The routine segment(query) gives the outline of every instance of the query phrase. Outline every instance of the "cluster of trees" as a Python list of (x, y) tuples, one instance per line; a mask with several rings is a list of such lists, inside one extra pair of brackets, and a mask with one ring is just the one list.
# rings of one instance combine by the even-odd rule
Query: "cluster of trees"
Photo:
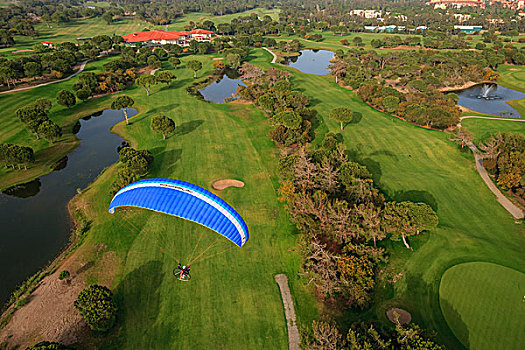
[(302, 340), (302, 348), (306, 350), (331, 349), (352, 350), (395, 349), (393, 350), (410, 349), (439, 350), (443, 350), (444, 347), (434, 342), (431, 335), (430, 335), (415, 324), (403, 325), (397, 324), (394, 330), (384, 330), (371, 323), (356, 323), (352, 325), (345, 338), (331, 320), (323, 320), (318, 322), (314, 321), (311, 332), (304, 334)]
[(484, 153), (485, 158), (483, 162), (485, 167), (490, 173), (494, 175), (497, 183), (502, 188), (511, 192), (521, 199), (525, 204), (525, 135), (518, 133), (505, 133), (491, 136), (484, 141), (480, 146)]
[[(73, 67), (79, 62), (86, 59), (94, 59), (103, 52), (109, 51), (118, 43), (123, 39), (120, 37), (111, 37), (104, 35), (99, 35), (79, 45), (72, 42), (65, 42), (58, 44), (53, 48), (47, 48), (40, 44), (36, 44), (34, 48), (35, 54), (24, 56), (9, 58), (0, 58), (0, 81), (9, 87), (15, 86), (18, 81), (24, 78), (37, 78), (49, 73), (52, 77), (61, 78), (73, 72)], [(2, 41), (3, 36), (0, 29), (0, 44)]]
[(265, 71), (250, 63), (244, 63), (240, 69), (243, 75), (243, 80), (249, 85), (245, 87), (240, 87), (239, 92), (240, 96), (248, 100), (252, 101), (265, 112), (275, 126), (270, 132), (270, 138), (280, 145), (289, 146), (293, 144), (303, 144), (312, 140), (313, 136), (312, 123), (315, 121), (316, 111), (308, 107), (311, 99), (298, 91), (292, 91), (290, 82), (288, 80), (290, 73), (273, 68), (271, 68)]
[(505, 57), (490, 48), (479, 52), (446, 52), (424, 51), (380, 52), (372, 50), (349, 49), (346, 53), (341, 50), (338, 51), (330, 66), (331, 74), (339, 81), (357, 90), (361, 99), (378, 109), (401, 116), (414, 123), (437, 128), (445, 128), (458, 124), (460, 111), (456, 104), (458, 95), (441, 93), (440, 89), (470, 82), (479, 82), (498, 79), (492, 68), (505, 61)]
[(48, 114), (52, 104), (52, 103), (49, 99), (41, 98), (31, 104), (20, 108), (16, 112), (17, 116), (21, 122), (25, 124), (26, 128), (35, 135), (37, 139), (41, 136), (52, 142), (62, 136), (62, 132), (60, 126), (48, 118)]
[(387, 262), (387, 257), (383, 248), (378, 247), (377, 243), (386, 238), (396, 241), (402, 240), (406, 247), (410, 248), (406, 238), (437, 226), (438, 219), (431, 207), (424, 203), (402, 202), (387, 202), (384, 197), (375, 187), (369, 171), (363, 165), (349, 160), (340, 141), (341, 135), (328, 134), (320, 147), (308, 149), (304, 147), (299, 148), (297, 152), (284, 153), (280, 160), (280, 172), (282, 183), (279, 192), (293, 221), (301, 233), (301, 244), (304, 260), (304, 267), (312, 282), (316, 284), (319, 292), (329, 298), (336, 299), (344, 305), (364, 308), (368, 306), (375, 283), (375, 275), (378, 265)]
[(113, 299), (113, 293), (107, 287), (99, 285), (92, 285), (87, 288), (83, 289), (78, 295), (74, 303), (75, 308), (78, 310), (90, 328), (95, 331), (105, 332), (112, 328), (116, 319), (117, 307)]
[[(375, 275), (378, 265), (387, 262), (385, 251), (376, 244), (383, 239), (400, 240), (410, 249), (406, 238), (435, 227), (439, 219), (431, 207), (423, 203), (401, 202), (387, 202), (384, 197), (374, 186), (372, 176), (364, 166), (349, 160), (341, 141), (341, 134), (328, 134), (320, 147), (307, 147), (308, 142), (313, 138), (312, 124), (315, 120), (315, 110), (308, 108), (310, 98), (297, 91), (293, 91), (288, 80), (289, 73), (272, 68), (266, 71), (252, 64), (244, 63), (240, 70), (247, 85), (238, 92), (242, 97), (253, 102), (267, 114), (275, 126), (269, 135), (278, 145), (298, 147), (283, 147), (279, 167), (282, 182), (279, 193), (291, 218), (301, 233), (301, 249), (304, 259), (304, 270), (321, 294), (329, 298), (336, 299), (343, 305), (365, 308), (369, 303), (375, 284)], [(342, 124), (363, 117), (358, 113), (341, 107), (333, 109), (331, 116)]]
[(15, 170), (15, 166), (20, 170), (22, 165), (26, 171), (29, 164), (34, 162), (34, 153), (31, 147), (22, 146), (6, 143), (8, 144), (0, 144), (0, 162), (3, 163), (6, 168), (11, 167)]
[(150, 165), (152, 164), (154, 159), (152, 153), (146, 150), (137, 150), (129, 146), (126, 146), (119, 150), (119, 160), (121, 165), (117, 173), (117, 178), (113, 184), (112, 193), (116, 193), (121, 188), (144, 177), (148, 173)]

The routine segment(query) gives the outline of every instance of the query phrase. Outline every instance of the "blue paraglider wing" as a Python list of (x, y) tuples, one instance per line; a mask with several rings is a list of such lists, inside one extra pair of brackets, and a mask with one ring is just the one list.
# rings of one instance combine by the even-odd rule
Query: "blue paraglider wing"
[(122, 188), (116, 193), (109, 206), (109, 212), (114, 213), (116, 207), (129, 206), (143, 208), (180, 217), (198, 223), (219, 233), (241, 247), (247, 242), (249, 237), (247, 225), (238, 213), (222, 199), (210, 192), (198, 186), (183, 181), (170, 179), (148, 179), (135, 182)]

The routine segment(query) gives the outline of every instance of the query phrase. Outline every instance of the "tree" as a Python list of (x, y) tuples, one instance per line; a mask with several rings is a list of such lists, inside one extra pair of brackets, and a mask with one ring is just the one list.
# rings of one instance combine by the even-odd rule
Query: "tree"
[(102, 16), (102, 18), (108, 25), (112, 23), (113, 21), (113, 17), (112, 13), (108, 12), (105, 12)]
[(147, 58), (147, 62), (148, 66), (150, 66), (156, 68), (160, 68), (162, 64), (161, 63), (159, 59), (156, 55), (151, 55)]
[(340, 126), (342, 132), (343, 129), (343, 124), (344, 122), (348, 123), (352, 121), (353, 117), (353, 111), (346, 107), (338, 107), (333, 109), (330, 113), (330, 118), (331, 118), (340, 122)]
[(52, 121), (48, 119), (40, 124), (38, 128), (38, 134), (43, 136), (46, 139), (52, 143), (54, 141), (59, 138), (62, 134), (61, 127), (60, 129), (59, 125)]
[(112, 102), (111, 107), (113, 109), (122, 109), (125, 117), (126, 123), (127, 124), (129, 124), (127, 112), (126, 108), (133, 106), (134, 102), (134, 101), (131, 97), (127, 96), (123, 95), (125, 96), (120, 96), (115, 100)]
[(278, 125), (282, 125), (289, 129), (295, 130), (300, 128), (302, 123), (302, 119), (300, 115), (293, 111), (283, 111), (274, 116), (274, 120)]
[(61, 89), (57, 95), (57, 103), (68, 108), (70, 108), (76, 104), (76, 100), (75, 95), (71, 92), (67, 90), (63, 89), (62, 91)]
[(383, 106), (387, 112), (392, 113), (396, 112), (400, 101), (398, 97), (394, 96), (390, 95), (392, 96), (386, 96), (383, 100), (382, 102)]
[(172, 57), (168, 58), (168, 60), (169, 63), (174, 69), (178, 67), (177, 66), (181, 64), (181, 62), (179, 58), (175, 57)]
[(147, 93), (147, 96), (149, 96), (151, 87), (157, 84), (158, 83), (158, 79), (154, 76), (150, 75), (143, 75), (136, 79), (135, 82), (138, 86), (144, 87)]
[(199, 61), (195, 60), (191, 60), (186, 63), (186, 67), (191, 70), (194, 71), (194, 79), (198, 78), (197, 77), (197, 71), (201, 69), (202, 67), (202, 63)]
[(438, 218), (436, 214), (430, 206), (424, 203), (402, 202), (387, 202), (383, 211), (383, 218), (382, 223), (385, 231), (392, 234), (391, 239), (394, 240), (399, 240), (400, 236), (407, 248), (411, 249), (406, 240), (406, 236), (418, 234), (423, 230), (428, 230), (438, 225)]
[(72, 348), (62, 344), (56, 342), (42, 341), (30, 347), (26, 348), (26, 350), (72, 350)]
[(38, 76), (42, 74), (42, 67), (40, 63), (36, 62), (28, 62), (24, 64), (24, 72), (27, 78), (28, 77), (34, 77)]
[(157, 77), (160, 82), (165, 83), (169, 86), (172, 81), (172, 80), (176, 79), (175, 75), (169, 71), (160, 71)]
[(154, 132), (161, 133), (163, 136), (164, 141), (166, 137), (166, 134), (171, 134), (175, 129), (175, 122), (171, 119), (168, 117), (163, 115), (159, 115), (152, 118), (151, 124), (151, 128)]
[(91, 95), (91, 91), (88, 89), (86, 88), (82, 88), (76, 91), (76, 97), (83, 101), (87, 101), (90, 97)]
[(92, 285), (80, 292), (74, 304), (75, 308), (79, 311), (88, 325), (92, 330), (104, 332), (109, 330), (114, 324), (116, 316), (117, 307), (113, 300), (113, 293), (106, 287), (98, 285)]
[(362, 38), (358, 36), (357, 36), (353, 38), (353, 42), (354, 42), (356, 46), (361, 46), (362, 44)]
[(343, 338), (335, 325), (330, 322), (324, 321), (316, 321), (314, 320), (312, 324), (312, 333), (306, 340), (304, 346), (304, 350), (331, 350), (342, 349), (343, 342)]
[(225, 64), (229, 67), (233, 69), (237, 69), (241, 64), (241, 57), (239, 54), (233, 53), (228, 53), (225, 60)]

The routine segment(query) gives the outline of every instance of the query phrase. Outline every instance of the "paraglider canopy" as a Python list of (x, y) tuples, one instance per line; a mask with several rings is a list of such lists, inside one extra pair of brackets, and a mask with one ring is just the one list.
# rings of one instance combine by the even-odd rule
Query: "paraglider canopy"
[(183, 218), (200, 224), (211, 229), (224, 236), (240, 247), (246, 243), (249, 237), (247, 225), (237, 212), (223, 200), (214, 194), (198, 186), (180, 180), (156, 178), (152, 179), (140, 180), (122, 188), (116, 193), (109, 206), (109, 212), (114, 213), (116, 207), (129, 206), (143, 208)]

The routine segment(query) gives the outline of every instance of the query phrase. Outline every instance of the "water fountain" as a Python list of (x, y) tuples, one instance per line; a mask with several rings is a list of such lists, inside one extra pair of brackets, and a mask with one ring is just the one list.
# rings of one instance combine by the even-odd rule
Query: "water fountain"
[(481, 94), (476, 97), (479, 99), (481, 99), (490, 100), (498, 99), (501, 98), (495, 95), (489, 95), (490, 92), (494, 87), (496, 85), (492, 84), (484, 84), (481, 88)]

